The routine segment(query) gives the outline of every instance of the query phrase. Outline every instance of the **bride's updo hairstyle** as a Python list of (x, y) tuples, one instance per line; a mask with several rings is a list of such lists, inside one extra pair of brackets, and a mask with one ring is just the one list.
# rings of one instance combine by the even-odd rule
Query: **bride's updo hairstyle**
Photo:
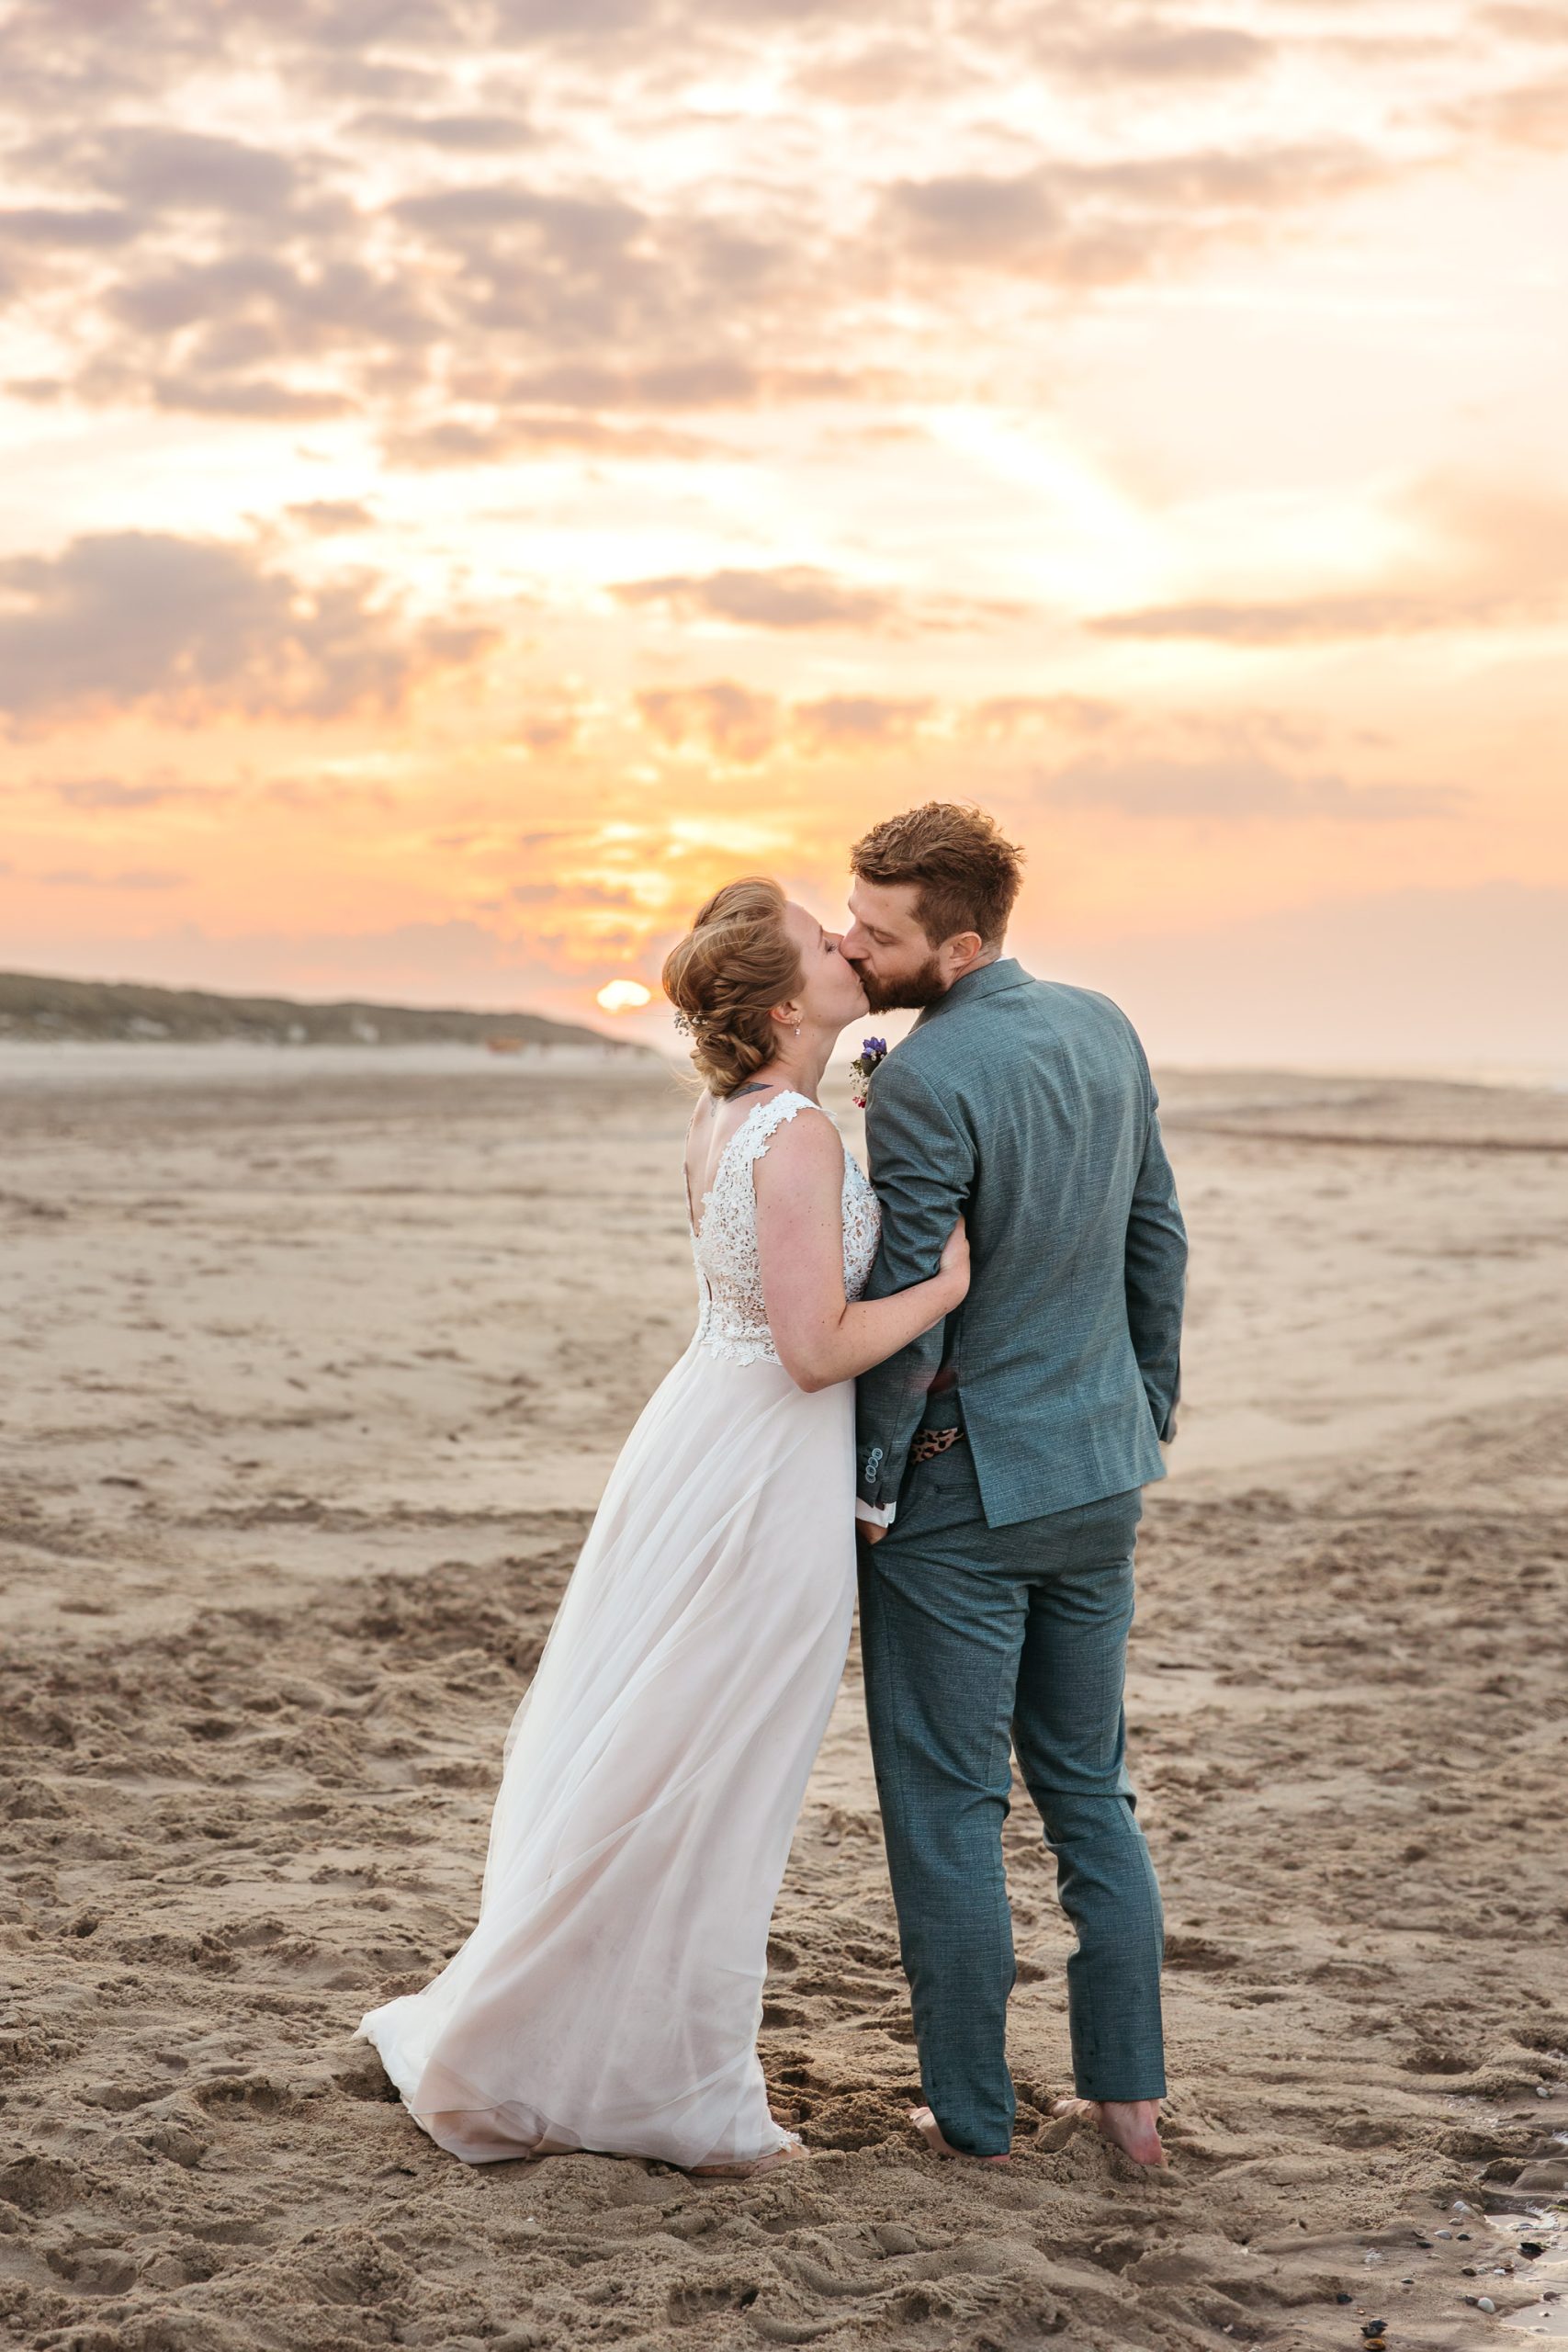
[(700, 908), (690, 930), (667, 956), (660, 974), (663, 989), (693, 1039), (692, 1062), (711, 1094), (728, 1096), (774, 1056), (777, 1042), (771, 1008), (796, 994), (802, 979), (799, 954), (784, 927), (785, 892), (768, 876), (749, 876), (725, 885)]

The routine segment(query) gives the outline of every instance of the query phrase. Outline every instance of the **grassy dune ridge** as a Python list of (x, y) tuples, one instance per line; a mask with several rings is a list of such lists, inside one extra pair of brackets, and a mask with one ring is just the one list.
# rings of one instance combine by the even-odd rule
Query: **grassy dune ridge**
[(357, 1001), (310, 1002), (282, 997), (241, 996), (199, 989), (178, 989), (140, 983), (84, 980), (5, 971), (0, 974), (0, 1036), (45, 1040), (65, 1038), (196, 1041), (239, 1039), (297, 1044), (471, 1042), (504, 1037), (530, 1046), (602, 1046), (616, 1054), (643, 1057), (649, 1049), (587, 1027), (523, 1012), (484, 1012), (446, 1007), (408, 1007)]

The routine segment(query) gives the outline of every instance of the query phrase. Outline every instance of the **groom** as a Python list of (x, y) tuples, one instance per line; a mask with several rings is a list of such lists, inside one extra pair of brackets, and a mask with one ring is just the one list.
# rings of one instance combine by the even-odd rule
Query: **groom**
[(1146, 1060), (1132, 1024), (1103, 995), (1032, 978), (1002, 950), (1021, 856), (981, 810), (935, 801), (878, 824), (855, 847), (845, 956), (859, 969), (873, 1012), (920, 1007), (914, 1029), (872, 1077), (866, 1125), (870, 1175), (882, 1204), (882, 1246), (865, 1296), (884, 1296), (931, 1275), (959, 1211), (967, 1220), (972, 1284), (961, 1308), (858, 1383), (856, 1513), (862, 1523), (862, 1627), (869, 1728), (926, 2100), (914, 2120), (938, 2151), (1001, 2162), (1010, 2147), (1016, 2104), (1005, 2056), (1006, 2008), (1016, 1973), (1001, 1849), (1013, 1751), (1056, 1859), (1058, 1895), (1077, 1934), (1066, 1973), (1077, 2099), (1057, 2106), (1087, 2114), (1137, 2163), (1164, 2165), (1156, 2117), (1165, 2088), (1160, 1996), (1164, 1914), (1124, 1757), (1123, 1673), (1142, 1486), (1165, 1476), (1159, 1443), (1174, 1435), (1186, 1242)]

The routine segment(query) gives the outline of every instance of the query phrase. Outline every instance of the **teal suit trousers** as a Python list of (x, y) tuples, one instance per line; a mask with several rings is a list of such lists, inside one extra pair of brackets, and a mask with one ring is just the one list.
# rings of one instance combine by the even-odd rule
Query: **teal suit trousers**
[(1012, 1750), (1057, 1862), (1057, 1894), (1078, 1939), (1067, 1963), (1067, 2016), (1078, 2095), (1122, 2101), (1165, 2096), (1160, 1989), (1164, 1931), (1160, 1894), (1125, 1763), (1124, 1663), (1134, 1608), (1134, 1551), (1143, 1501), (1139, 1488), (998, 1528), (987, 1525), (967, 1442), (909, 1468), (894, 1523), (879, 1544), (861, 1545), (861, 1620), (867, 1706), (882, 1817), (926, 2099), (952, 2146), (977, 2155), (1009, 2148), (1016, 2107), (1005, 2051), (1006, 2010), (1016, 1973), (1000, 1838), (1010, 1804)]

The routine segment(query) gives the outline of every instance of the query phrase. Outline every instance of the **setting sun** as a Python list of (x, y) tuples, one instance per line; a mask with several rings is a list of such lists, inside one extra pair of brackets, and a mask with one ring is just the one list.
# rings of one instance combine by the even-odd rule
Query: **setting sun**
[(596, 992), (595, 1001), (605, 1012), (617, 1013), (639, 1010), (650, 1002), (652, 992), (640, 982), (628, 979), (618, 979), (607, 983)]

